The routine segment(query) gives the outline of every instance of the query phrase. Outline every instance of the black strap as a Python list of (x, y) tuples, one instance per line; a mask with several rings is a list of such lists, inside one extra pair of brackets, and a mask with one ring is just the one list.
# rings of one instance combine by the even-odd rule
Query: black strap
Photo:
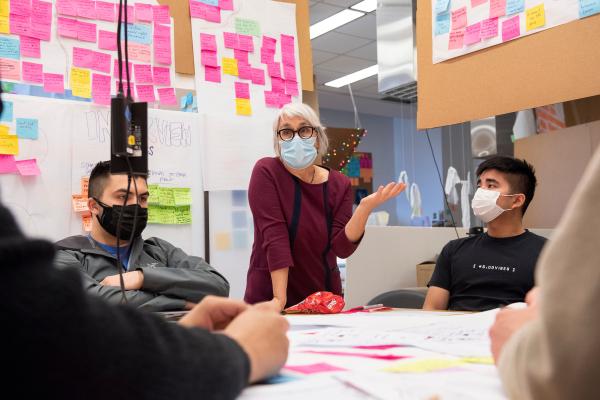
[(289, 237), (290, 243), (290, 250), (293, 251), (295, 240), (297, 233), (299, 220), (301, 209), (301, 186), (298, 178), (294, 176), (295, 190), (294, 201), (294, 205), (291, 224), (288, 228)]
[(322, 254), (323, 266), (325, 273), (325, 286), (327, 291), (332, 291), (331, 278), (331, 270), (328, 264), (327, 256), (331, 248), (331, 240), (332, 232), (333, 218), (331, 210), (329, 206), (328, 199), (328, 182), (325, 182), (323, 186), (323, 197), (327, 228), (328, 236), (327, 244)]

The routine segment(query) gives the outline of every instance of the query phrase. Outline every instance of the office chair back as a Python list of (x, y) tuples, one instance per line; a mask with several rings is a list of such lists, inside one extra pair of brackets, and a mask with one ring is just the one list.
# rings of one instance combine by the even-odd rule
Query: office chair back
[(407, 308), (422, 309), (426, 294), (423, 292), (406, 289), (400, 289), (383, 293), (377, 296), (368, 302), (368, 305), (379, 304), (383, 304), (384, 306), (398, 308)]

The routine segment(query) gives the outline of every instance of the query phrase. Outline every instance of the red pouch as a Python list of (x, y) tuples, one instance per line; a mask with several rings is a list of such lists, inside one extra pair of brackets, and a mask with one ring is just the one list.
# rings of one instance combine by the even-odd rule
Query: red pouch
[(304, 300), (299, 303), (284, 310), (287, 313), (292, 314), (296, 313), (311, 314), (335, 314), (341, 312), (345, 305), (343, 297), (326, 291), (319, 291), (310, 295)]

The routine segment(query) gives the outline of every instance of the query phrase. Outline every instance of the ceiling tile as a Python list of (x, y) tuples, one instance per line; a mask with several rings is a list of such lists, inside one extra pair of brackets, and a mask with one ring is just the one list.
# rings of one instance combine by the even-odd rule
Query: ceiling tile
[(331, 53), (342, 54), (363, 46), (369, 43), (369, 40), (355, 37), (335, 32), (330, 32), (312, 40), (311, 43), (314, 50), (326, 51)]
[(351, 73), (355, 72), (373, 65), (372, 61), (365, 60), (358, 58), (350, 57), (342, 55), (320, 64), (318, 68), (334, 71), (341, 72), (340, 76)]
[(376, 40), (376, 18), (374, 14), (368, 14), (364, 16), (355, 20), (336, 29), (335, 31), (338, 32), (355, 36), (372, 40)]
[(378, 80), (377, 75), (356, 82), (352, 84), (352, 89), (361, 91), (366, 90), (370, 90), (374, 85), (377, 86)]
[(346, 53), (349, 56), (356, 57), (373, 61), (374, 63), (377, 62), (377, 43), (374, 41), (364, 46)]
[(343, 7), (340, 7), (322, 3), (318, 3), (311, 7), (310, 8), (310, 24), (312, 25), (325, 19), (335, 14), (344, 9)]
[(337, 54), (317, 50), (313, 50), (312, 53), (313, 65), (319, 65), (319, 64), (327, 61), (338, 56)]
[(321, 85), (325, 83), (338, 78), (344, 74), (340, 74), (340, 72), (336, 71), (325, 70), (318, 67), (315, 67), (314, 72), (315, 72), (317, 85)]

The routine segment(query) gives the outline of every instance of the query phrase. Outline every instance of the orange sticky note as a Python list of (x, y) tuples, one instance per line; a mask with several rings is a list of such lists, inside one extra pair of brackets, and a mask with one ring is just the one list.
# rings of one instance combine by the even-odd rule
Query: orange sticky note
[(88, 198), (88, 191), (89, 183), (89, 179), (88, 177), (85, 177), (81, 178), (81, 196)]
[(72, 195), (72, 202), (73, 208), (75, 212), (89, 212), (89, 209), (87, 203), (88, 199), (87, 196), (77, 195)]
[(82, 226), (84, 231), (87, 232), (91, 232), (92, 228), (92, 219), (91, 215), (87, 215), (82, 217)]

